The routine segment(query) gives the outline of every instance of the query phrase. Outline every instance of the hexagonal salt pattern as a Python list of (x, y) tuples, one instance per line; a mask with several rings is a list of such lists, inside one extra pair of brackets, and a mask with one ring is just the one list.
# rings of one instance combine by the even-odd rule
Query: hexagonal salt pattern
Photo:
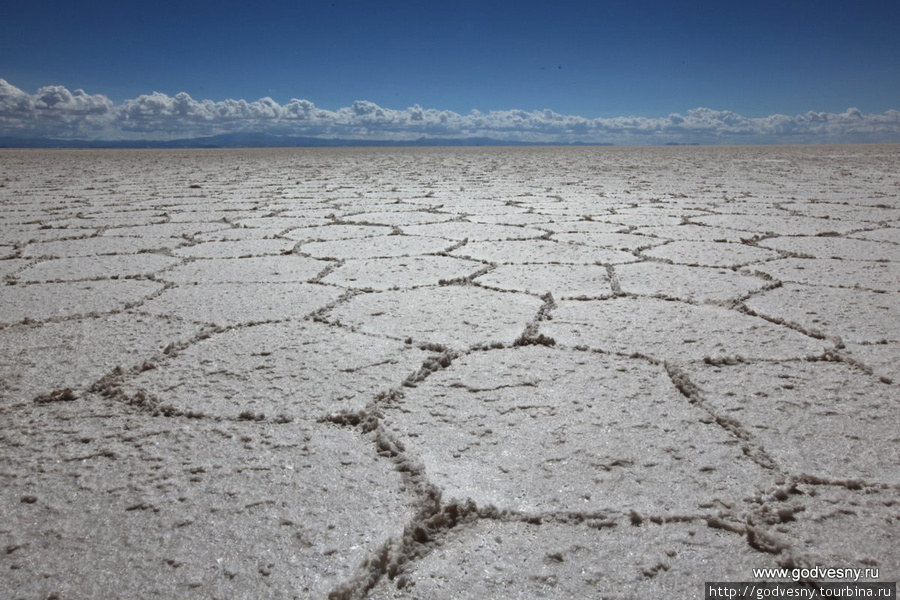
[(478, 242), (471, 242), (453, 251), (454, 255), (492, 263), (511, 264), (547, 263), (554, 264), (612, 264), (630, 262), (638, 260), (633, 254), (619, 250), (543, 240), (520, 240), (522, 241)]
[(687, 241), (675, 241), (668, 244), (651, 248), (642, 252), (644, 256), (661, 259), (678, 264), (697, 266), (732, 267), (747, 265), (778, 257), (777, 253), (767, 249), (742, 244), (725, 242)]
[(322, 282), (346, 287), (384, 290), (396, 288), (406, 288), (427, 285), (432, 285), (445, 281), (463, 278), (475, 273), (484, 266), (476, 262), (463, 260), (446, 256), (420, 256), (416, 257), (387, 258), (347, 260), (339, 267), (322, 278)]
[(618, 510), (665, 515), (690, 513), (718, 502), (733, 503), (767, 485), (769, 474), (745, 457), (737, 440), (708, 419), (704, 411), (686, 402), (662, 368), (642, 360), (532, 346), (475, 353), (455, 361), (452, 367), (434, 374), (385, 412), (385, 423), (409, 451), (420, 457), (429, 476), (450, 498), (473, 499), (477, 504), (530, 513)]
[(3, 384), (0, 394), (1, 399), (24, 401), (68, 387), (80, 394), (97, 380), (118, 367), (129, 368), (154, 359), (171, 343), (189, 339), (201, 332), (201, 326), (170, 317), (158, 317), (125, 312), (111, 315), (44, 323), (38, 326), (20, 324), (0, 330), (0, 380)]
[(776, 237), (761, 241), (759, 245), (794, 255), (799, 255), (812, 258), (894, 262), (900, 261), (900, 244), (894, 243), (884, 243), (877, 241), (835, 237)]
[(581, 297), (607, 297), (613, 294), (606, 268), (600, 265), (531, 264), (529, 265), (501, 265), (476, 278), (475, 281), (480, 285), (501, 290), (525, 292), (540, 295), (551, 293), (554, 298)]
[(128, 237), (109, 237), (95, 238), (91, 237), (66, 240), (58, 240), (27, 244), (21, 252), (22, 257), (37, 258), (63, 258), (89, 256), (129, 254), (152, 251), (161, 251), (177, 248), (188, 243), (185, 239), (164, 237), (152, 238)]
[(17, 279), (28, 282), (47, 282), (98, 279), (114, 279), (132, 277), (149, 276), (180, 263), (178, 259), (160, 254), (143, 253), (132, 255), (109, 255), (45, 260), (17, 273)]
[(189, 262), (169, 270), (160, 277), (166, 280), (179, 284), (190, 283), (225, 283), (230, 282), (253, 283), (263, 282), (267, 283), (300, 282), (312, 279), (327, 268), (328, 262), (302, 256), (289, 255), (273, 257), (214, 258)]
[(758, 216), (744, 215), (715, 215), (694, 217), (690, 220), (696, 223), (764, 234), (815, 235), (826, 233), (847, 233), (857, 228), (858, 224), (854, 222), (844, 222), (837, 220), (797, 216), (787, 214), (783, 215), (762, 215)]
[(893, 387), (849, 365), (831, 362), (791, 362), (757, 362), (726, 365), (695, 364), (687, 367), (692, 382), (698, 387), (706, 405), (717, 413), (742, 423), (752, 438), (783, 468), (791, 473), (835, 480), (861, 479), (895, 485), (900, 484), (900, 474), (896, 467), (900, 459), (900, 445), (894, 425), (900, 416)]
[(409, 337), (418, 342), (428, 342), (462, 348), (495, 342), (510, 344), (520, 337), (543, 303), (540, 299), (528, 295), (490, 291), (471, 286), (446, 286), (437, 288), (419, 288), (407, 291), (392, 291), (359, 295), (336, 307), (328, 315), (330, 322), (345, 324), (366, 332), (401, 339)]
[(341, 296), (344, 290), (334, 287), (321, 285), (285, 283), (223, 283), (219, 284), (194, 284), (168, 289), (155, 298), (142, 304), (140, 311), (163, 316), (174, 315), (186, 320), (222, 326), (229, 326), (304, 317), (309, 314), (327, 307)]
[(368, 237), (355, 240), (350, 245), (343, 240), (303, 243), (299, 247), (298, 251), (319, 258), (346, 259), (361, 258), (377, 258), (431, 254), (442, 252), (452, 247), (453, 242), (439, 238), (430, 237), (396, 236), (383, 235), (378, 237)]
[(472, 241), (525, 239), (539, 237), (545, 234), (542, 230), (499, 224), (489, 224), (458, 222), (444, 222), (435, 224), (401, 226), (403, 232), (410, 235), (431, 236), (454, 240), (460, 240), (467, 239)]
[(785, 258), (746, 267), (745, 272), (760, 272), (780, 281), (814, 285), (857, 288), (880, 292), (900, 292), (900, 263), (865, 261), (855, 261), (839, 259)]
[(0, 324), (17, 322), (26, 319), (35, 321), (53, 318), (62, 318), (120, 310), (132, 305), (137, 305), (163, 289), (163, 285), (157, 282), (140, 280), (100, 280), (74, 283), (42, 283), (23, 285), (8, 286), (3, 289), (4, 302), (0, 309)]
[(11, 598), (145, 597), (187, 598), (702, 597), (704, 580), (749, 580), (752, 568), (779, 565), (880, 567), (882, 580), (897, 579), (897, 418), (900, 347), (897, 313), (900, 205), (896, 185), (900, 151), (895, 145), (829, 147), (276, 149), (197, 151), (0, 151), (0, 566), (0, 589)]
[(218, 334), (189, 347), (157, 368), (143, 373), (128, 382), (124, 388), (128, 394), (147, 393), (161, 403), (185, 412), (197, 412), (210, 415), (236, 417), (242, 415), (314, 419), (342, 410), (357, 411), (363, 408), (377, 392), (388, 390), (417, 370), (427, 355), (416, 347), (402, 343), (354, 333), (314, 322), (295, 321), (237, 328)]
[(250, 422), (183, 421), (124, 413), (120, 407), (93, 397), (70, 402), (0, 408), (6, 426), (0, 434), (0, 501), (4, 507), (0, 541), (6, 551), (0, 554), (4, 591), (11, 597), (256, 597), (262, 594), (274, 597), (324, 597), (383, 543), (402, 532), (402, 524), (415, 513), (415, 498), (403, 490), (401, 474), (372, 450), (372, 441), (354, 432), (318, 423), (263, 424)]
[(711, 528), (704, 521), (659, 524), (647, 521), (639, 525), (600, 517), (576, 524), (511, 522), (484, 520), (455, 528), (443, 543), (394, 579), (384, 578), (368, 597), (374, 600), (452, 597), (467, 600), (487, 598), (623, 598), (650, 595), (656, 597), (703, 598), (703, 581), (738, 581), (754, 568), (776, 566), (773, 558), (752, 550), (738, 534)]
[(559, 241), (624, 251), (630, 251), (648, 248), (664, 243), (664, 241), (647, 236), (624, 233), (593, 233), (580, 232), (576, 233), (556, 233), (551, 238)]
[(786, 284), (781, 287), (749, 299), (746, 304), (758, 313), (796, 323), (809, 330), (832, 336), (836, 335), (847, 341), (862, 342), (873, 342), (883, 339), (900, 339), (900, 297), (895, 293), (879, 293), (854, 289)]
[(892, 541), (900, 532), (900, 526), (895, 489), (861, 485), (860, 481), (851, 481), (843, 485), (812, 485), (804, 483), (783, 487), (766, 499), (750, 519), (755, 537), (768, 547), (801, 568), (812, 568), (818, 565), (840, 565), (845, 568), (877, 569), (877, 578), (867, 577), (868, 581), (896, 581), (900, 574), (900, 551)]
[(622, 354), (640, 353), (660, 360), (679, 362), (691, 360), (735, 358), (801, 358), (820, 355), (835, 346), (833, 342), (810, 337), (788, 328), (717, 306), (696, 305), (650, 298), (617, 298), (598, 301), (563, 301), (552, 314), (553, 319), (542, 324), (540, 330), (558, 342), (572, 347), (583, 346)]
[(768, 282), (761, 278), (744, 276), (727, 269), (673, 265), (651, 262), (643, 262), (616, 266), (615, 271), (620, 288), (623, 292), (641, 295), (655, 295), (691, 301), (723, 301), (748, 295), (764, 288)]
[(260, 240), (216, 241), (200, 243), (192, 246), (175, 250), (174, 254), (181, 257), (190, 258), (242, 258), (252, 256), (288, 254), (296, 244), (292, 240), (274, 239), (262, 239)]

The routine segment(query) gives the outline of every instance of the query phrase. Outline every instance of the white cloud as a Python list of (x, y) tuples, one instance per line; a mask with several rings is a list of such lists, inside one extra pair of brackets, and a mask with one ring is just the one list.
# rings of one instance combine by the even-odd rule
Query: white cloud
[(842, 113), (810, 112), (793, 116), (777, 114), (764, 117), (748, 117), (729, 111), (699, 108), (658, 118), (638, 117), (591, 118), (560, 114), (548, 109), (539, 111), (516, 110), (472, 111), (466, 114), (414, 106), (402, 110), (386, 108), (362, 99), (335, 111), (320, 109), (306, 99), (293, 99), (282, 105), (270, 98), (255, 100), (196, 100), (184, 92), (172, 96), (156, 92), (115, 104), (106, 96), (58, 86), (45, 86), (32, 95), (0, 79), (0, 135), (101, 139), (168, 139), (236, 132), (265, 132), (290, 135), (366, 139), (413, 139), (423, 137), (489, 137), (516, 141), (609, 142), (624, 144), (654, 144), (670, 142), (747, 143), (900, 141), (900, 112), (893, 109), (882, 114), (865, 114), (853, 107)]
[(72, 92), (62, 86), (47, 86), (39, 89), (33, 98), (35, 110), (57, 111), (61, 113), (78, 114), (107, 114), (113, 109), (113, 103), (106, 97), (102, 95), (90, 95), (79, 89)]

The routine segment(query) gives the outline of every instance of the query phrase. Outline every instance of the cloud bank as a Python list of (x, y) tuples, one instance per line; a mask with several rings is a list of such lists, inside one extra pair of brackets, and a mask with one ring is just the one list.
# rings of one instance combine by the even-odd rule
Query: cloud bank
[(400, 110), (386, 108), (364, 100), (333, 111), (319, 108), (309, 101), (295, 98), (282, 105), (270, 98), (255, 100), (196, 100), (186, 93), (171, 95), (155, 92), (116, 104), (104, 95), (47, 85), (31, 95), (0, 78), (0, 136), (103, 140), (162, 140), (234, 133), (265, 133), (308, 137), (383, 140), (485, 137), (513, 141), (609, 143), (624, 144), (701, 143), (793, 143), (900, 142), (900, 111), (890, 110), (882, 114), (864, 114), (854, 107), (840, 113), (812, 112), (793, 116), (777, 114), (764, 117), (746, 117), (730, 111), (698, 108), (660, 118), (634, 117), (592, 118), (560, 114), (553, 111), (501, 110), (465, 114), (416, 106)]

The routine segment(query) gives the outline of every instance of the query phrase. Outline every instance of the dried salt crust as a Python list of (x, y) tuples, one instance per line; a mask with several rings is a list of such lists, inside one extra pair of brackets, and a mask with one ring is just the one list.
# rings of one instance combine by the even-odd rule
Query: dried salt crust
[(358, 259), (348, 260), (322, 278), (322, 282), (346, 287), (384, 290), (437, 284), (442, 280), (460, 279), (474, 274), (484, 266), (476, 262), (459, 259), (447, 256), (419, 256), (413, 257)]
[(900, 332), (895, 331), (898, 197), (891, 178), (900, 157), (893, 146), (823, 148), (328, 150), (185, 152), (1, 152), (0, 289), (0, 506), (0, 567), (12, 596), (315, 597), (356, 598), (700, 595), (704, 579), (744, 579), (751, 568), (779, 564), (881, 566), (883, 580), (896, 580), (898, 441), (895, 433)]

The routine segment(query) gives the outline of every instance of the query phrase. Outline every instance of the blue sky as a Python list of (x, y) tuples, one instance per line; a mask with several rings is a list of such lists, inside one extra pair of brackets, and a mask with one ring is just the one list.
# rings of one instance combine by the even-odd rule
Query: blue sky
[[(893, 110), (900, 109), (900, 2), (757, 1), (753, 2), (543, 2), (311, 1), (242, 3), (220, 0), (213, 2), (50, 2), (5, 2), (0, 28), (0, 79), (40, 104), (40, 87), (55, 86), (107, 99), (116, 111), (125, 103), (156, 91), (170, 99), (183, 92), (196, 102), (270, 98), (280, 107), (297, 98), (313, 103), (323, 119), (364, 100), (395, 112), (415, 107), (459, 115), (509, 111), (544, 112), (590, 120), (634, 117), (654, 121), (702, 107), (752, 120), (809, 113), (844, 115), (849, 107), (893, 123)], [(106, 121), (69, 128), (68, 134), (152, 136), (211, 133), (260, 126), (237, 118), (218, 128), (175, 124), (167, 133), (163, 119), (145, 119), (141, 129), (134, 110), (130, 127)], [(7, 113), (25, 100), (8, 100), (0, 124), (6, 133), (24, 133)], [(371, 118), (361, 136), (382, 134)], [(311, 133), (354, 134), (346, 126)], [(69, 101), (56, 103), (57, 126)], [(466, 123), (468, 133), (485, 125)], [(567, 126), (570, 140), (580, 132)], [(382, 132), (389, 137), (398, 131), (389, 127)]]

